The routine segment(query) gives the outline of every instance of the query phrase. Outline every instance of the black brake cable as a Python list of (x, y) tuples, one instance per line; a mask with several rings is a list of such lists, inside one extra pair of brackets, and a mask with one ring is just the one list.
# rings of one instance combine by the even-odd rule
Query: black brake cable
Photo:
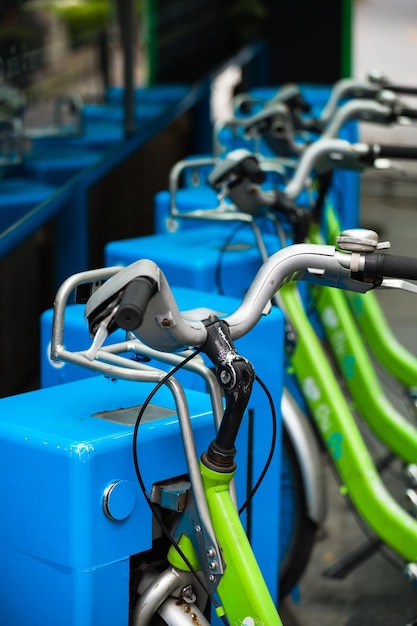
[(269, 468), (275, 451), (277, 436), (277, 419), (276, 412), (272, 396), (264, 382), (255, 374), (255, 379), (261, 387), (266, 395), (271, 409), (272, 431), (271, 444), (269, 453), (263, 469), (258, 479), (248, 495), (247, 499), (239, 509), (239, 514), (240, 516), (247, 507), (262, 483)]
[[(142, 492), (148, 505), (164, 536), (175, 549), (197, 581), (203, 588), (215, 608), (219, 608), (219, 604), (207, 585), (204, 584), (200, 579), (197, 572), (181, 549), (177, 542), (171, 534), (164, 522), (157, 507), (152, 501), (148, 493), (140, 471), (137, 447), (137, 443), (139, 427), (145, 411), (151, 400), (157, 392), (167, 381), (171, 377), (191, 360), (201, 352), (201, 348), (196, 348), (193, 352), (164, 376), (151, 391), (143, 403), (137, 416), (134, 428), (132, 443), (135, 472)], [(219, 616), (225, 626), (229, 626), (229, 622), (225, 616)]]
[(248, 222), (238, 222), (238, 224), (233, 228), (225, 239), (220, 249), (218, 259), (215, 268), (214, 272), (215, 276), (215, 284), (217, 288), (218, 294), (225, 295), (225, 292), (223, 288), (222, 283), (221, 273), (223, 256), (227, 249), (230, 245), (233, 238), (239, 231), (246, 226), (248, 226)]

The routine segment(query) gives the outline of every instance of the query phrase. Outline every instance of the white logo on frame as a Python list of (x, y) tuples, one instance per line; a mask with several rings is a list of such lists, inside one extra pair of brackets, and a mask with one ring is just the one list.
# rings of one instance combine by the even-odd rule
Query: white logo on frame
[(321, 393), (319, 388), (316, 383), (313, 377), (307, 377), (303, 382), (303, 390), (305, 394), (309, 399), (313, 401), (317, 401), (320, 397)]
[(336, 328), (338, 325), (338, 318), (335, 311), (332, 307), (326, 307), (323, 313), (323, 322), (327, 327), (332, 328)]

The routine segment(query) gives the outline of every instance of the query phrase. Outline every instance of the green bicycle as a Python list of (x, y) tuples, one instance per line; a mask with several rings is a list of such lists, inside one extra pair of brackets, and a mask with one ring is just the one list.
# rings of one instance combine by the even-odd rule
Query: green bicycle
[[(164, 569), (150, 568), (139, 591), (131, 622), (132, 626), (151, 624), (158, 612), (165, 624), (215, 623), (280, 625), (280, 620), (244, 532), (230, 489), (230, 483), (235, 473), (236, 438), (254, 379), (253, 366), (234, 350), (233, 340), (247, 334), (266, 311), (272, 297), (284, 287), (288, 307), (294, 306), (292, 317), (302, 338), (291, 358), (332, 459), (356, 508), (379, 536), (412, 566), (417, 559), (417, 522), (395, 503), (384, 487), (351, 417), (347, 405), (318, 342), (311, 342), (311, 331), (292, 281), (305, 280), (364, 292), (379, 284), (384, 276), (417, 276), (417, 263), (404, 258), (385, 255), (378, 252), (354, 254), (338, 251), (332, 246), (298, 244), (276, 252), (260, 269), (239, 308), (225, 319), (210, 316), (200, 322), (188, 322), (181, 316), (165, 277), (157, 266), (149, 260), (142, 260), (124, 268), (109, 268), (82, 273), (67, 280), (56, 296), (51, 356), (118, 378), (153, 381), (168, 385), (175, 398), (189, 473), (189, 486), (182, 488), (187, 495), (187, 504), (168, 533), (171, 542)], [(189, 348), (205, 351), (215, 365), (218, 384), (224, 395), (225, 407), (216, 435), (198, 462), (183, 392), (173, 377), (123, 356), (127, 351), (144, 354), (144, 344), (152, 349), (191, 357)], [(89, 282), (96, 289), (86, 304), (86, 316), (94, 341), (88, 349), (75, 353), (65, 350), (63, 336), (66, 302), (75, 286)], [(152, 489), (155, 496), (152, 508), (158, 522), (169, 492), (180, 492), (179, 484)], [(108, 334), (118, 327), (126, 329), (138, 339), (107, 346), (102, 345)], [(137, 446), (138, 420), (132, 434), (134, 462), (140, 480)], [(214, 605), (213, 618), (203, 615), (207, 596)], [(328, 383), (323, 387), (322, 368)]]

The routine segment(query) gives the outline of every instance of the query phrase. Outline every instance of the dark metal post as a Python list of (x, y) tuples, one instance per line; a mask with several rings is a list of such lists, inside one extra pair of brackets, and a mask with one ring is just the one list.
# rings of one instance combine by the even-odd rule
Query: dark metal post
[(125, 117), (124, 122), (126, 135), (133, 133), (135, 129), (134, 114), (134, 42), (135, 14), (134, 16), (134, 0), (117, 0), (118, 14), (121, 39), (123, 48), (124, 64), (124, 97)]

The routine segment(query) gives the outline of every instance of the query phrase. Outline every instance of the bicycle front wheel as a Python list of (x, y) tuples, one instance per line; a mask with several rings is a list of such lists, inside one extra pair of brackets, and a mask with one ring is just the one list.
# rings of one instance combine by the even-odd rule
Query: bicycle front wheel
[(306, 499), (306, 493), (299, 461), (295, 450), (284, 423), (283, 425), (282, 440), (281, 484), (280, 537), (280, 556), (279, 597), (281, 601), (292, 590), (299, 581), (309, 561), (317, 530), (317, 524), (309, 517)]

